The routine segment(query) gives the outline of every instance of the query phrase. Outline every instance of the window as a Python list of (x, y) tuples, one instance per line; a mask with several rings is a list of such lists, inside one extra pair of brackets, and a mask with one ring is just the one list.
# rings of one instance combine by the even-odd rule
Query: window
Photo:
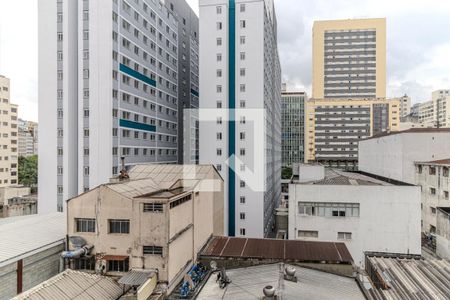
[(222, 171), (222, 166), (223, 165), (219, 164), (217, 166), (216, 164), (216, 168), (218, 171)]
[(240, 23), (240, 27), (242, 28), (246, 28), (246, 21), (245, 20), (241, 20)]
[(216, 42), (217, 44), (217, 46), (221, 46), (222, 44), (222, 39), (221, 38), (217, 38)]
[(350, 232), (338, 232), (337, 239), (342, 240), (351, 240), (352, 236), (352, 233)]
[(153, 212), (162, 213), (163, 211), (163, 204), (161, 203), (144, 203), (143, 208), (143, 212)]
[(240, 182), (240, 186), (241, 188), (245, 188), (246, 184), (245, 181), (241, 180)]
[(429, 175), (436, 175), (436, 167), (434, 167), (430, 166), (429, 169)]
[(221, 6), (217, 6), (216, 9), (216, 13), (218, 14), (222, 14), (222, 7)]
[(301, 238), (318, 238), (318, 231), (304, 230), (298, 230), (298, 237)]
[(432, 195), (436, 195), (436, 189), (434, 188), (430, 188), (430, 194)]
[(240, 92), (245, 92), (246, 91), (246, 87), (245, 84), (240, 84)]
[(91, 256), (93, 257), (82, 257), (73, 260), (75, 270), (95, 270), (95, 256)]
[(240, 36), (240, 44), (242, 45), (246, 43), (246, 39), (245, 36)]
[(219, 125), (223, 124), (222, 123), (222, 117), (217, 117), (217, 119), (216, 123)]
[(129, 268), (129, 259), (127, 258), (123, 260), (108, 260), (108, 271), (111, 272), (128, 272)]
[(246, 101), (245, 100), (241, 100), (240, 103), (240, 108), (245, 108), (246, 106)]
[(246, 53), (244, 52), (240, 52), (240, 60), (244, 61), (246, 58)]
[(170, 205), (170, 209), (172, 209), (178, 206), (191, 200), (192, 199), (192, 195), (190, 194), (188, 195), (171, 202)]
[(216, 26), (217, 28), (217, 30), (222, 30), (222, 22), (217, 22)]
[(240, 150), (240, 154), (241, 156), (245, 156), (246, 154), (246, 149), (245, 148), (241, 148)]
[(245, 213), (241, 212), (240, 215), (240, 220), (245, 220), (246, 216)]
[(222, 54), (220, 53), (219, 52), (216, 56), (218, 62), (222, 61)]
[(244, 228), (240, 228), (240, 234), (241, 236), (245, 236), (246, 234), (246, 229)]
[(246, 8), (246, 5), (244, 4), (240, 4), (240, 12), (245, 12)]
[(109, 233), (114, 234), (128, 234), (130, 230), (130, 220), (123, 220), (111, 219), (113, 220), (109, 220)]
[(221, 148), (217, 148), (216, 151), (217, 156), (222, 156), (222, 149)]
[(240, 76), (244, 77), (246, 74), (246, 69), (245, 68), (241, 68), (240, 71)]
[(245, 140), (245, 132), (240, 132), (240, 140)]
[(449, 167), (443, 167), (443, 177), (449, 177)]
[(301, 215), (317, 216), (324, 217), (359, 217), (360, 212), (360, 208), (359, 204), (355, 203), (327, 203), (305, 202), (298, 202), (298, 213)]
[(222, 70), (221, 69), (217, 69), (216, 72), (216, 76), (220, 78), (221, 76), (222, 78)]
[(222, 108), (222, 102), (221, 101), (217, 101), (216, 105), (217, 103), (217, 108)]
[(95, 232), (95, 219), (80, 218), (76, 218), (75, 220), (76, 232)]
[(217, 134), (216, 132), (216, 136), (217, 140), (222, 140), (222, 132), (218, 132)]
[(143, 246), (143, 255), (158, 255), (162, 256), (163, 252), (163, 247), (159, 246)]
[(432, 214), (436, 214), (436, 208), (432, 207), (430, 207), (431, 211)]
[(216, 88), (217, 93), (222, 93), (222, 86), (221, 85), (217, 85)]
[(449, 200), (449, 191), (444, 191), (444, 198), (447, 200)]
[(419, 165), (418, 168), (417, 172), (418, 170), (418, 174), (422, 174), (423, 169), (422, 165)]
[(246, 202), (246, 200), (245, 196), (241, 196), (240, 199), (240, 204), (245, 204)]

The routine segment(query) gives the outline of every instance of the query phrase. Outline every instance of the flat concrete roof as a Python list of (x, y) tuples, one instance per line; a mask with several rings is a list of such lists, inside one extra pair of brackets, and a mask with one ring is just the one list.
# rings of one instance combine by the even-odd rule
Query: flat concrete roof
[(216, 275), (214, 274), (210, 277), (203, 288), (198, 295), (197, 300), (221, 299), (228, 300), (238, 300), (263, 299), (263, 287), (270, 285), (277, 289), (277, 295), (283, 295), (282, 299), (289, 300), (305, 299), (312, 300), (333, 300), (337, 299), (356, 300), (364, 300), (365, 298), (354, 279), (340, 276), (319, 271), (293, 266), (296, 270), (296, 274), (298, 282), (293, 282), (284, 280), (284, 289), (279, 288), (280, 268), (279, 263), (259, 266), (228, 270), (226, 272), (231, 282), (225, 289), (221, 289), (216, 281)]

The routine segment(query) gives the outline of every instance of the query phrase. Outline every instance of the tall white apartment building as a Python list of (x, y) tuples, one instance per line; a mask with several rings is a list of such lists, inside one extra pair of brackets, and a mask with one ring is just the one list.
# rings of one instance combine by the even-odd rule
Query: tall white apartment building
[[(183, 55), (184, 61), (179, 60), (179, 35), (198, 37), (197, 29), (179, 30), (190, 22), (198, 22), (196, 18), (178, 17), (176, 5), (167, 6), (164, 2), (153, 0), (40, 0), (39, 6), (39, 112), (41, 145), (39, 149), (39, 212), (63, 211), (66, 200), (105, 182), (120, 171), (121, 157), (125, 157), (126, 167), (144, 163), (179, 163), (179, 150), (183, 144), (178, 137), (180, 123), (179, 110), (183, 108), (179, 95), (179, 74), (189, 72), (180, 66), (189, 64), (190, 56)], [(186, 98), (192, 94), (187, 91)]]
[(0, 75), (0, 187), (5, 187), (18, 184), (18, 128), (17, 124), (18, 120), (18, 106), (10, 103), (10, 79), (4, 76)]
[[(272, 0), (200, 0), (200, 141), (200, 164), (214, 164), (220, 172), (225, 181), (225, 223), (229, 236), (265, 237), (271, 234), (274, 217), (274, 209), (280, 200), (281, 156), (281, 72), (277, 47), (277, 20)], [(263, 182), (262, 189), (249, 182), (260, 175)], [(257, 151), (263, 152), (260, 159), (255, 159)]]

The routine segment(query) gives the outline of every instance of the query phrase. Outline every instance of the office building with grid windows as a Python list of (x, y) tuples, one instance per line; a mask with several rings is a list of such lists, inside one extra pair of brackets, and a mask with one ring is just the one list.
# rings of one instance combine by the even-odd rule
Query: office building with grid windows
[[(277, 47), (277, 23), (273, 1), (269, 0), (200, 0), (200, 111), (209, 110), (208, 116), (218, 111), (217, 119), (205, 121), (200, 117), (200, 164), (214, 164), (225, 180), (225, 219), (227, 231), (230, 236), (241, 236), (258, 237), (271, 236), (274, 219), (274, 208), (278, 206), (281, 185), (281, 73)], [(249, 183), (255, 176), (255, 170), (261, 170), (260, 174), (264, 185), (263, 189), (255, 188)], [(258, 151), (263, 151), (262, 159), (258, 160), (253, 159)], [(264, 115), (258, 122), (254, 117), (262, 112)], [(262, 136), (260, 144), (256, 142), (257, 136)]]
[(300, 163), (304, 161), (304, 147), (305, 103), (307, 100), (307, 95), (303, 92), (282, 92), (282, 166), (292, 166), (293, 163)]
[[(178, 135), (182, 124), (179, 120), (180, 109), (188, 100), (179, 98), (179, 77), (181, 65), (190, 65), (191, 56), (185, 56), (185, 61), (180, 62), (179, 55), (180, 35), (197, 40), (198, 33), (195, 26), (187, 26), (187, 22), (199, 22), (194, 16), (180, 20), (177, 8), (180, 1), (171, 6), (155, 0), (100, 0), (96, 1), (78, 0), (41, 0), (39, 5), (39, 114), (42, 145), (39, 150), (39, 212), (63, 211), (66, 200), (107, 181), (121, 170), (121, 157), (125, 157), (126, 168), (143, 163), (178, 163), (180, 148), (183, 144)], [(185, 26), (193, 29), (181, 31)]]

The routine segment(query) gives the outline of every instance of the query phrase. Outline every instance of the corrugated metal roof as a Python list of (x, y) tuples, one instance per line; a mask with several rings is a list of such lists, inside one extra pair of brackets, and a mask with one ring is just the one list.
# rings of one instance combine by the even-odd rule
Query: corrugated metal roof
[(149, 278), (151, 278), (157, 274), (154, 270), (132, 270), (119, 279), (118, 283), (126, 285), (135, 286), (139, 286), (146, 282)]
[(209, 165), (160, 165), (154, 164), (152, 165), (139, 165), (135, 166), (129, 170), (128, 174), (132, 180), (147, 178), (151, 178), (158, 182), (171, 181), (175, 181), (181, 179), (204, 179), (209, 172), (215, 168)]
[(368, 257), (368, 264), (371, 264), (365, 268), (371, 268), (375, 274), (371, 274), (376, 277), (374, 280), (389, 288), (384, 290), (380, 287), (370, 292), (375, 299), (395, 300), (393, 299), (416, 299), (420, 300), (433, 299), (450, 299), (450, 262), (446, 260), (430, 259), (432, 260), (378, 257)]
[(123, 291), (119, 284), (115, 282), (112, 278), (98, 275), (75, 271), (69, 269), (63, 272), (33, 288), (13, 298), (13, 300), (44, 300), (68, 300), (77, 299), (115, 300), (123, 295)]
[(344, 243), (324, 242), (319, 242), (288, 240), (262, 239), (232, 238), (233, 237), (213, 237), (205, 249), (201, 254), (202, 256), (217, 257), (223, 257), (269, 259), (302, 262), (302, 261), (315, 262), (319, 262), (323, 261), (345, 263), (352, 263), (353, 260), (345, 244)]
[(154, 180), (147, 178), (148, 179), (135, 180), (120, 182), (122, 183), (109, 184), (108, 187), (118, 193), (122, 194), (126, 194), (130, 197), (137, 197), (141, 195), (151, 193), (157, 191), (161, 189), (155, 182)]
[[(279, 287), (280, 267), (277, 263), (259, 266), (225, 270), (231, 282), (225, 289), (221, 289), (216, 281), (216, 276), (211, 276), (198, 295), (197, 300), (223, 299), (226, 300), (256, 300), (263, 299), (263, 288), (269, 284), (277, 289), (277, 295), (281, 294)], [(354, 279), (331, 274), (325, 272), (294, 266), (296, 269), (296, 275), (299, 282), (284, 281), (284, 289), (282, 293), (282, 299), (287, 300), (296, 300), (300, 299), (315, 300), (333, 300), (337, 299), (354, 300), (364, 300), (365, 298)]]
[(8, 264), (17, 260), (31, 255), (37, 251), (42, 251), (59, 243), (63, 243), (66, 233), (66, 214), (62, 213), (52, 213), (44, 215), (33, 215), (21, 217), (12, 217), (1, 221), (0, 226), (0, 238), (1, 244), (6, 246), (0, 247), (0, 266)]

